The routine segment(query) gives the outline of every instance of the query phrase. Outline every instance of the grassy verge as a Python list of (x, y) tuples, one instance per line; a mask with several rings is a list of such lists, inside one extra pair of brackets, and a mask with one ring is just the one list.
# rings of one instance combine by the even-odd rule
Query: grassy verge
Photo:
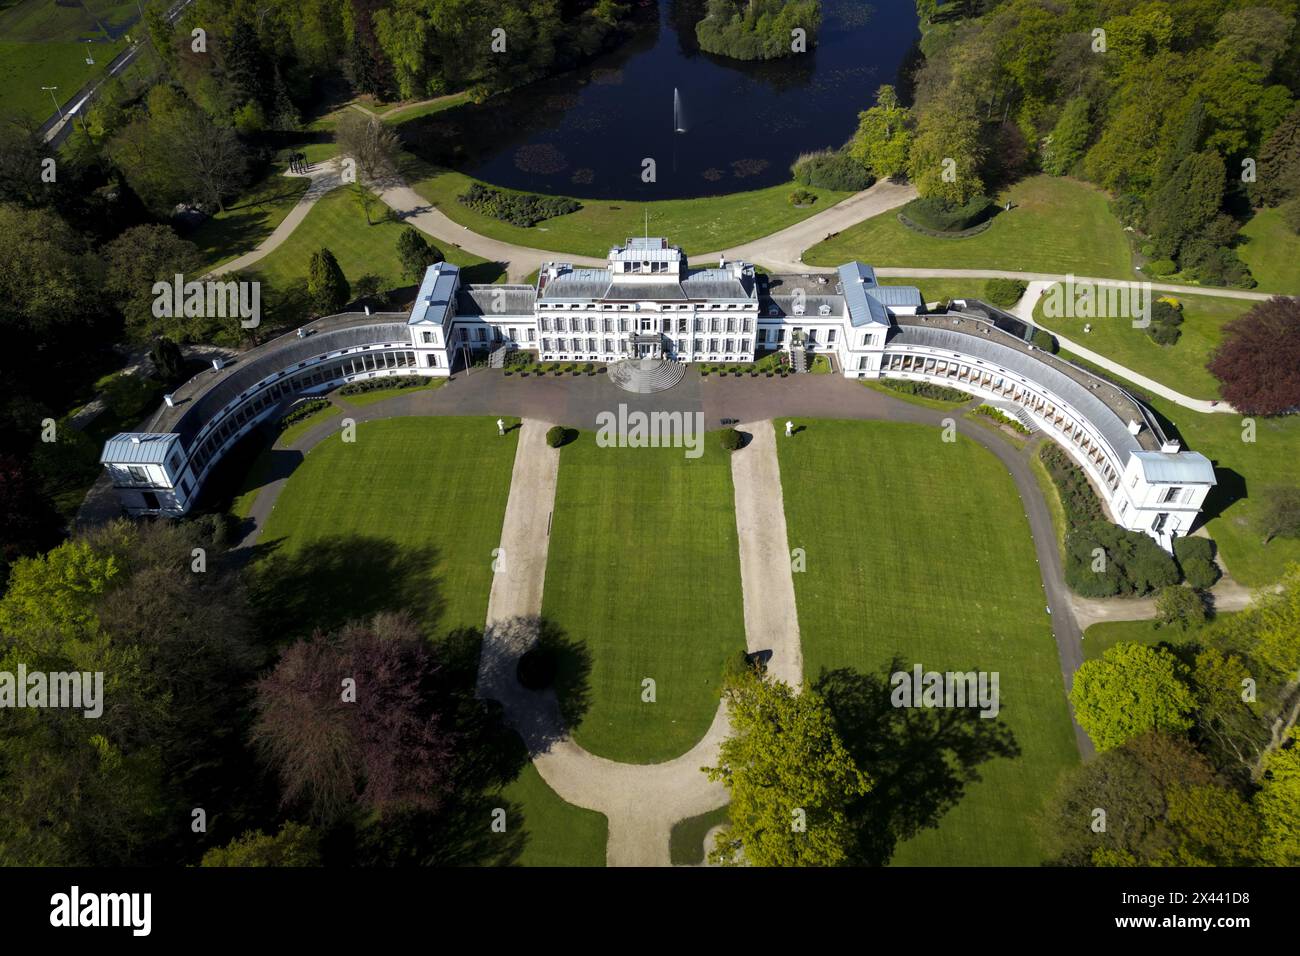
[[(1220, 340), (1223, 325), (1248, 311), (1254, 303), (1242, 300), (1192, 295), (1175, 297), (1182, 303), (1184, 320), (1178, 341), (1173, 346), (1162, 346), (1152, 340), (1145, 329), (1133, 327), (1132, 319), (1122, 318), (1085, 319), (1071, 318), (1045, 318), (1043, 299), (1035, 306), (1034, 321), (1137, 372), (1193, 397), (1211, 400), (1219, 397), (1219, 383), (1205, 367)], [(1084, 325), (1090, 325), (1091, 331), (1084, 333)]]
[(937, 410), (947, 410), (956, 408), (972, 400), (975, 396), (969, 396), (960, 400), (942, 400), (911, 394), (898, 388), (892, 387), (889, 380), (873, 380), (865, 379), (860, 381), (864, 386), (887, 396), (919, 406)]
[(1000, 438), (1018, 449), (1026, 448), (1029, 438), (1018, 433), (994, 419), (979, 413), (974, 410), (965, 413), (963, 417), (997, 434)]
[[(786, 495), (785, 504), (790, 546), (807, 548), (808, 572), (794, 575), (806, 676), (815, 683), (823, 669), (846, 668), (885, 681), (896, 657), (908, 668), (919, 662), (926, 670), (995, 671), (1000, 673), (1001, 711), (996, 721), (1013, 735), (1020, 755), (995, 758), (976, 767), (981, 779), (959, 792), (955, 806), (895, 850), (893, 863), (908, 865), (1036, 865), (1043, 855), (1025, 821), (1041, 806), (1062, 771), (1078, 760), (1028, 524), (1009, 476), (993, 456), (967, 438), (943, 444), (936, 429), (903, 423), (816, 421), (795, 440), (778, 442), (783, 485), (787, 488), (819, 487), (830, 474), (848, 487), (867, 488), (891, 506), (872, 513), (869, 544), (863, 542), (863, 530), (813, 495)], [(885, 741), (882, 759), (932, 747), (932, 740)]]
[(729, 819), (729, 806), (724, 806), (715, 810), (679, 821), (673, 825), (670, 837), (670, 859), (672, 864), (679, 866), (693, 866), (703, 864), (710, 848), (704, 845), (708, 833), (713, 827), (727, 823)]
[(811, 189), (819, 198), (808, 208), (796, 208), (787, 201), (793, 184), (734, 194), (696, 199), (651, 201), (578, 199), (584, 207), (573, 214), (557, 217), (530, 228), (518, 227), (475, 212), (462, 204), (457, 199), (475, 180), (458, 172), (433, 169), (410, 157), (404, 174), (415, 190), (452, 220), (481, 235), (524, 246), (603, 258), (610, 248), (644, 232), (648, 213), (650, 234), (668, 237), (692, 255), (711, 253), (774, 233), (830, 206), (851, 194), (843, 192)]
[[(0, 39), (0, 96), (0, 114), (43, 122), (55, 114), (57, 101), (60, 107), (84, 85), (100, 76), (111, 61), (128, 46), (124, 39), (91, 43), (75, 40), (36, 42), (12, 42)], [(44, 86), (57, 86), (53, 99)], [(88, 50), (95, 61), (93, 65), (85, 63)]]
[(427, 378), (419, 385), (378, 389), (355, 394), (346, 394), (333, 393), (338, 400), (352, 406), (365, 407), (398, 396), (436, 390), (446, 384), (447, 379), (439, 378)]
[[(597, 448), (592, 432), (584, 432), (562, 452), (546, 576), (543, 614), (585, 647), (590, 657), (589, 708), (574, 732), (575, 740), (593, 752), (617, 761), (651, 763), (676, 757), (697, 744), (717, 712), (724, 661), (744, 649), (744, 628), (730, 464), (715, 435), (705, 435), (703, 456), (688, 460), (680, 448)], [(644, 680), (654, 680), (655, 702), (643, 702)]]
[(1085, 660), (1100, 658), (1105, 652), (1118, 643), (1137, 643), (1147, 645), (1166, 643), (1176, 646), (1187, 643), (1198, 643), (1214, 628), (1219, 626), (1237, 612), (1225, 612), (1203, 625), (1185, 630), (1168, 627), (1157, 627), (1154, 620), (1112, 621), (1093, 624), (1083, 634), (1083, 647)]
[(846, 229), (804, 252), (803, 261), (809, 265), (836, 266), (854, 258), (878, 266), (985, 269), (1127, 278), (1133, 277), (1128, 246), (1121, 226), (1109, 210), (1105, 193), (1078, 181), (1042, 175), (1020, 181), (998, 197), (1000, 203), (1010, 200), (1015, 208), (998, 215), (989, 229), (966, 239), (936, 239), (903, 227), (892, 210)]
[(1030, 456), (1032, 469), (1037, 483), (1048, 508), (1059, 548), (1064, 557), (1064, 544), (1067, 531), (1067, 521), (1060, 495), (1050, 474), (1037, 453)]

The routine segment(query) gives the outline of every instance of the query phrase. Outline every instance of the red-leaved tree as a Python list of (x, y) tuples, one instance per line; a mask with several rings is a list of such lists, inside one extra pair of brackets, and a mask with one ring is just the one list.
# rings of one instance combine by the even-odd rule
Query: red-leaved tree
[(439, 666), (414, 621), (407, 615), (379, 614), (367, 625), (350, 625), (335, 635), (317, 634), (286, 649), (272, 672), (257, 683), (255, 742), (280, 776), (285, 804), (303, 803), (318, 820), (331, 822), (354, 805), (381, 812), (394, 807), (436, 810), (446, 789), (454, 748), (451, 734), (443, 730), (432, 691)]
[(1286, 413), (1300, 408), (1300, 300), (1278, 296), (1256, 304), (1249, 312), (1225, 326), (1222, 341), (1206, 368), (1220, 380), (1222, 396), (1243, 414), (1268, 416)]

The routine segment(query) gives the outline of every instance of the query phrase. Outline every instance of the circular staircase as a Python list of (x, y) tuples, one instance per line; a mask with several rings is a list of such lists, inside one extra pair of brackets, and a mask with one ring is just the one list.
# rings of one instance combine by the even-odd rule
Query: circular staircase
[(608, 377), (613, 384), (626, 391), (643, 394), (666, 390), (678, 384), (685, 374), (685, 364), (659, 359), (628, 359), (611, 364), (608, 369)]

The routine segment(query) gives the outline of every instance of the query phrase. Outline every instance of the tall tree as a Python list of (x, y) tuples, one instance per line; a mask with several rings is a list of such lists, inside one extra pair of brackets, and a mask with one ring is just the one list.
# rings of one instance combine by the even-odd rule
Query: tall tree
[(1109, 750), (1143, 733), (1155, 730), (1179, 733), (1191, 728), (1194, 698), (1183, 678), (1182, 669), (1176, 658), (1166, 650), (1132, 643), (1121, 643), (1107, 650), (1101, 658), (1085, 662), (1076, 673), (1070, 696), (1079, 725), (1087, 732), (1099, 751)]
[(351, 287), (332, 252), (327, 248), (322, 248), (311, 256), (307, 284), (307, 291), (316, 312), (322, 315), (337, 313), (347, 304), (351, 296)]
[(1208, 370), (1220, 381), (1222, 397), (1244, 415), (1281, 415), (1300, 409), (1300, 300), (1286, 297), (1275, 297), (1255, 304), (1247, 313), (1225, 325), (1220, 343), (1207, 365)]
[(705, 769), (711, 779), (723, 782), (731, 795), (731, 822), (711, 856), (726, 865), (744, 862), (756, 866), (825, 866), (845, 863), (855, 835), (845, 812), (851, 802), (871, 789), (871, 780), (857, 767), (835, 731), (833, 717), (824, 701), (810, 689), (798, 694), (786, 684), (748, 673), (731, 680), (723, 693), (734, 734), (721, 744), (718, 766)]
[(883, 85), (876, 91), (876, 105), (859, 114), (859, 126), (848, 147), (849, 154), (879, 178), (892, 178), (906, 173), (911, 137), (909, 128), (910, 112), (900, 105), (896, 92), (891, 85)]

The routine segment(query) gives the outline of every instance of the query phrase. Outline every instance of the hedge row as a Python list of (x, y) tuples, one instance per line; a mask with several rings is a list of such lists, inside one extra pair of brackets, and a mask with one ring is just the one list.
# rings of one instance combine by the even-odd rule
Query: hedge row
[(554, 197), (528, 193), (506, 192), (474, 182), (466, 192), (458, 196), (459, 202), (479, 213), (521, 227), (530, 227), (547, 219), (577, 211), (582, 205), (575, 200), (564, 197)]

